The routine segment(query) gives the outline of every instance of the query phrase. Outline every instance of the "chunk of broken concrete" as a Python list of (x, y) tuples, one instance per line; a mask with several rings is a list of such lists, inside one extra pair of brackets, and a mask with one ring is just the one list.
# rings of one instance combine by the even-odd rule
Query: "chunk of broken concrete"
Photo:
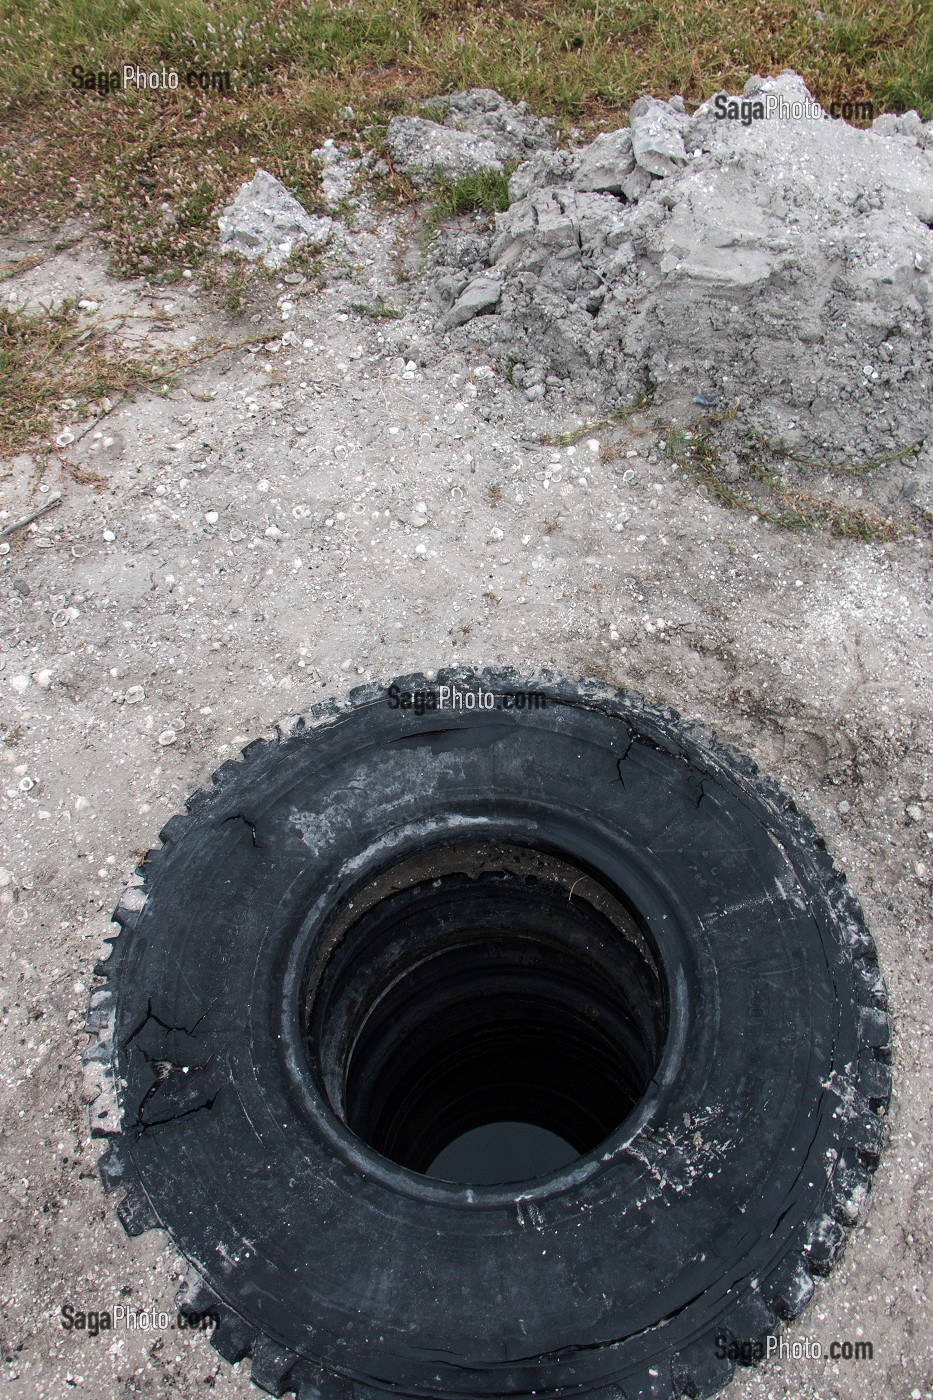
[(387, 145), (394, 167), (418, 187), (425, 187), (440, 179), (456, 181), (470, 174), (488, 171), (501, 174), (503, 166), (495, 144), (487, 138), (452, 129), (421, 117), (398, 116), (390, 121), (387, 133)]
[(771, 93), (787, 105), (799, 103), (817, 107), (818, 105), (802, 77), (791, 69), (784, 69), (777, 76), (756, 74), (748, 79), (743, 89), (743, 95), (747, 98), (762, 97)]
[(546, 187), (557, 185), (572, 184), (577, 165), (577, 155), (569, 151), (539, 151), (523, 162), (515, 170), (508, 181), (508, 194), (511, 205)]
[(506, 276), (518, 271), (539, 272), (551, 258), (567, 259), (569, 271), (561, 274), (562, 285), (584, 286), (582, 257), (598, 259), (605, 250), (617, 248), (628, 236), (628, 215), (618, 199), (609, 193), (581, 192), (563, 187), (541, 190), (496, 216), (496, 234), (491, 245), (490, 256), (496, 272)]
[(553, 147), (553, 121), (531, 114), (526, 101), (513, 104), (492, 89), (473, 89), (433, 99), (422, 105), (422, 113), (448, 127), (490, 140), (496, 147), (498, 158), (504, 162), (522, 160), (531, 152)]
[(633, 139), (631, 129), (624, 128), (619, 130), (598, 135), (592, 143), (577, 152), (577, 169), (573, 179), (573, 187), (581, 192), (621, 193), (623, 179), (635, 169), (636, 162), (633, 150)]
[(241, 187), (232, 203), (224, 209), (218, 220), (221, 253), (236, 253), (253, 260), (260, 259), (270, 268), (279, 267), (298, 248), (311, 242), (323, 242), (329, 237), (332, 227), (331, 219), (311, 216), (294, 196), (272, 175), (260, 168), (252, 179)]
[(450, 329), (466, 323), (477, 315), (490, 312), (498, 303), (501, 295), (502, 283), (500, 279), (482, 275), (471, 281), (441, 321), (441, 328)]
[(488, 171), (500, 173), (506, 164), (523, 160), (533, 152), (550, 148), (553, 144), (553, 123), (530, 113), (526, 103), (512, 104), (490, 89), (475, 89), (437, 98), (423, 104), (421, 117), (399, 116), (390, 121), (387, 134), (387, 145), (394, 165), (416, 185), (423, 187), (439, 179), (458, 180), (470, 174)]
[(620, 185), (620, 193), (627, 201), (635, 202), (643, 197), (658, 180), (637, 164), (632, 171), (621, 178)]
[(638, 165), (652, 175), (661, 177), (673, 175), (688, 162), (682, 133), (689, 120), (669, 104), (651, 97), (642, 97), (635, 102), (630, 111), (633, 156)]

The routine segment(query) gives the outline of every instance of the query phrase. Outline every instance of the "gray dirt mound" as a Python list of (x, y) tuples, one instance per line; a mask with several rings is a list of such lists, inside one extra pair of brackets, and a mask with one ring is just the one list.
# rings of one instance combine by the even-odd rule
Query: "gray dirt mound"
[(538, 150), (513, 171), (509, 188), (511, 203), (488, 236), (448, 232), (439, 242), (423, 308), (438, 333), (460, 343), (480, 341), (531, 399), (543, 397), (556, 379), (571, 382), (602, 410), (623, 406), (648, 388), (658, 399), (725, 408), (739, 402), (737, 424), (779, 449), (853, 461), (894, 451), (930, 437), (933, 298), (933, 129), (914, 114), (881, 116), (869, 131), (823, 115), (796, 73), (750, 80), (740, 98), (715, 97), (689, 116), (680, 100), (638, 99), (627, 127), (578, 150)]
[(476, 89), (433, 100), (423, 106), (423, 117), (397, 116), (390, 121), (387, 133), (387, 148), (396, 168), (417, 186), (429, 185), (438, 178), (456, 180), (480, 171), (502, 172), (507, 166), (525, 159), (531, 152), (549, 148), (553, 143), (550, 121), (530, 115), (526, 103), (512, 104), (490, 89)]

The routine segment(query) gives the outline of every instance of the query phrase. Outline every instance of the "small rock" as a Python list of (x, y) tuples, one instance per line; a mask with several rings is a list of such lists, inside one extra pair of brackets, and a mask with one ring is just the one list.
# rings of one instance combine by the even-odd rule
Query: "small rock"
[(218, 523), (219, 517), (219, 513), (216, 511), (209, 511), (205, 513), (204, 518), (205, 522), (210, 525), (214, 525)]
[(10, 685), (17, 694), (23, 694), (30, 684), (30, 677), (27, 675), (17, 675), (10, 677)]
[(251, 181), (241, 186), (232, 204), (226, 207), (218, 220), (221, 253), (237, 253), (252, 260), (261, 258), (267, 267), (276, 268), (286, 261), (294, 250), (309, 242), (323, 242), (331, 235), (332, 221), (328, 218), (312, 217), (286, 188), (269, 173), (260, 169)]
[(492, 527), (488, 533), (488, 539), (494, 542), (498, 542), (504, 539), (504, 531), (498, 527)]
[(684, 118), (667, 103), (651, 97), (641, 97), (633, 105), (630, 111), (633, 156), (638, 165), (651, 175), (662, 177), (677, 173), (687, 162), (687, 155), (682, 136)]
[(573, 187), (580, 192), (597, 192), (622, 193), (622, 179), (635, 169), (636, 163), (633, 151), (633, 139), (631, 130), (626, 128), (611, 132), (602, 133), (590, 144), (577, 153), (578, 167), (573, 179)]
[(922, 821), (924, 816), (923, 810), (918, 804), (908, 804), (906, 808), (906, 815), (914, 822), (918, 822)]
[(553, 144), (552, 123), (530, 114), (526, 103), (512, 104), (491, 89), (475, 89), (467, 92), (455, 93), (424, 104), (425, 117), (398, 116), (389, 121), (387, 144), (395, 168), (401, 170), (414, 184), (427, 185), (440, 178), (457, 180), (468, 174), (487, 170), (500, 172), (506, 164), (521, 160), (531, 152), (547, 148)]
[(277, 542), (283, 537), (282, 532), (278, 527), (271, 523), (265, 530), (264, 533), (265, 537)]
[(51, 670), (45, 669), (34, 672), (32, 678), (39, 687), (43, 689), (47, 689), (52, 685), (53, 674)]
[(387, 144), (395, 168), (400, 171), (415, 185), (425, 187), (440, 179), (456, 181), (467, 175), (487, 171), (499, 173), (504, 168), (493, 141), (464, 132), (451, 130), (421, 117), (398, 116), (391, 119), (387, 132)]
[(102, 536), (104, 541), (109, 542), (114, 542), (116, 538), (115, 533), (111, 530), (105, 529)]
[(500, 279), (484, 275), (480, 275), (471, 281), (440, 322), (442, 329), (450, 329), (464, 324), (477, 315), (489, 312), (498, 304), (501, 295), (502, 283)]
[(510, 205), (515, 203), (549, 186), (572, 183), (577, 166), (577, 153), (566, 151), (539, 151), (518, 166), (509, 179), (508, 190)]
[(427, 520), (424, 515), (413, 513), (408, 518), (408, 523), (413, 527), (418, 529), (422, 528), (427, 524)]

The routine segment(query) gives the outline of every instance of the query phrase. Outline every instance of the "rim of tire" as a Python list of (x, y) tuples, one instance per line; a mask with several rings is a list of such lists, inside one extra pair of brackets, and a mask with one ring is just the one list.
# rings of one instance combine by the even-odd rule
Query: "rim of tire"
[[(107, 1188), (127, 1188), (118, 1213), (129, 1234), (164, 1227), (191, 1266), (179, 1307), (219, 1319), (211, 1341), (230, 1362), (250, 1356), (254, 1382), (269, 1391), (340, 1400), (386, 1392), (434, 1398), (584, 1393), (608, 1387), (618, 1397), (713, 1395), (801, 1309), (841, 1254), (883, 1147), (890, 1088), (890, 1035), (883, 981), (861, 908), (809, 820), (746, 756), (641, 696), (553, 673), (455, 669), (361, 687), (245, 749), (165, 827), (113, 915), (119, 927), (88, 1008), (91, 1133), (109, 1141), (99, 1169)], [(490, 701), (441, 712), (416, 700), (444, 688)], [(505, 708), (508, 696), (538, 694), (536, 708)]]

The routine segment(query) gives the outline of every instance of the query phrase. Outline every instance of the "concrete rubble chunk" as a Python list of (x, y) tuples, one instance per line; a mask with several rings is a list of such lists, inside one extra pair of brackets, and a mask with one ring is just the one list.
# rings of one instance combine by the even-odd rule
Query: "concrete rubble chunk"
[(635, 169), (636, 163), (633, 151), (633, 139), (631, 129), (624, 128), (619, 130), (598, 135), (592, 143), (577, 152), (577, 168), (572, 182), (575, 189), (582, 192), (600, 192), (621, 193), (623, 179)]
[(683, 139), (683, 132), (690, 121), (668, 103), (649, 97), (641, 97), (632, 105), (630, 116), (633, 156), (637, 164), (651, 175), (666, 177), (676, 174), (688, 161)]
[(425, 115), (434, 116), (434, 109), (443, 114), (443, 124), (453, 129), (467, 132), (491, 141), (496, 147), (499, 158), (504, 162), (519, 160), (534, 151), (551, 149), (554, 143), (553, 122), (530, 113), (527, 102), (512, 103), (491, 89), (475, 89), (443, 97), (421, 108)]
[(487, 171), (501, 173), (504, 168), (495, 144), (488, 139), (452, 129), (421, 117), (398, 116), (390, 121), (387, 133), (387, 145), (394, 167), (417, 187), (425, 187), (441, 179), (456, 181), (471, 174)]
[(481, 314), (491, 312), (500, 300), (502, 285), (501, 279), (483, 275), (472, 280), (464, 290), (442, 320), (442, 327), (448, 329), (462, 325)]
[(574, 218), (575, 204), (572, 199), (562, 198), (560, 191), (544, 192), (534, 199), (537, 218), (536, 241), (545, 248), (556, 249), (567, 247), (579, 246), (578, 228)]
[(552, 123), (530, 114), (525, 103), (513, 104), (491, 90), (477, 89), (440, 98), (423, 105), (423, 116), (397, 116), (390, 121), (387, 134), (387, 146), (395, 168), (417, 186), (424, 187), (440, 179), (458, 180), (468, 175), (488, 171), (501, 174), (506, 165), (522, 160), (535, 151), (548, 150), (553, 144)]
[(221, 252), (238, 254), (252, 260), (261, 259), (267, 267), (275, 268), (283, 264), (296, 249), (308, 243), (325, 241), (332, 233), (331, 219), (309, 215), (297, 199), (276, 178), (260, 168), (253, 179), (242, 186), (231, 204), (224, 209), (218, 220)]
[[(539, 271), (548, 258), (587, 251), (590, 262), (596, 262), (605, 250), (617, 248), (628, 234), (625, 210), (613, 195), (575, 191), (566, 187), (540, 190), (496, 217), (496, 236), (491, 249), (491, 257), (498, 271), (510, 270)], [(583, 285), (576, 273), (583, 269), (573, 266), (572, 277), (575, 286)], [(567, 274), (560, 280), (567, 285)]]
[(354, 186), (354, 180), (361, 167), (361, 161), (349, 157), (332, 139), (324, 140), (323, 145), (312, 152), (321, 170), (321, 180), (322, 202), (327, 209), (334, 210), (351, 197)]
[(786, 69), (779, 74), (772, 76), (753, 75), (746, 83), (743, 89), (743, 96), (749, 98), (762, 97), (771, 94), (789, 104), (798, 103), (819, 106), (801, 76), (792, 70)]
[[(508, 210), (497, 214), (495, 218), (496, 233), (490, 249), (490, 261), (497, 266), (513, 265), (524, 248), (532, 247), (536, 241), (534, 237), (538, 219), (537, 202), (539, 196), (547, 205), (551, 198), (551, 191), (545, 190), (510, 205)], [(547, 255), (542, 251), (542, 260)]]
[(569, 151), (540, 151), (521, 163), (514, 171), (509, 179), (508, 190), (510, 204), (514, 204), (540, 190), (553, 185), (573, 185), (577, 164), (577, 154)]
[(656, 177), (651, 176), (648, 171), (636, 164), (632, 171), (623, 176), (620, 182), (620, 193), (628, 202), (636, 202), (646, 194), (656, 182)]

